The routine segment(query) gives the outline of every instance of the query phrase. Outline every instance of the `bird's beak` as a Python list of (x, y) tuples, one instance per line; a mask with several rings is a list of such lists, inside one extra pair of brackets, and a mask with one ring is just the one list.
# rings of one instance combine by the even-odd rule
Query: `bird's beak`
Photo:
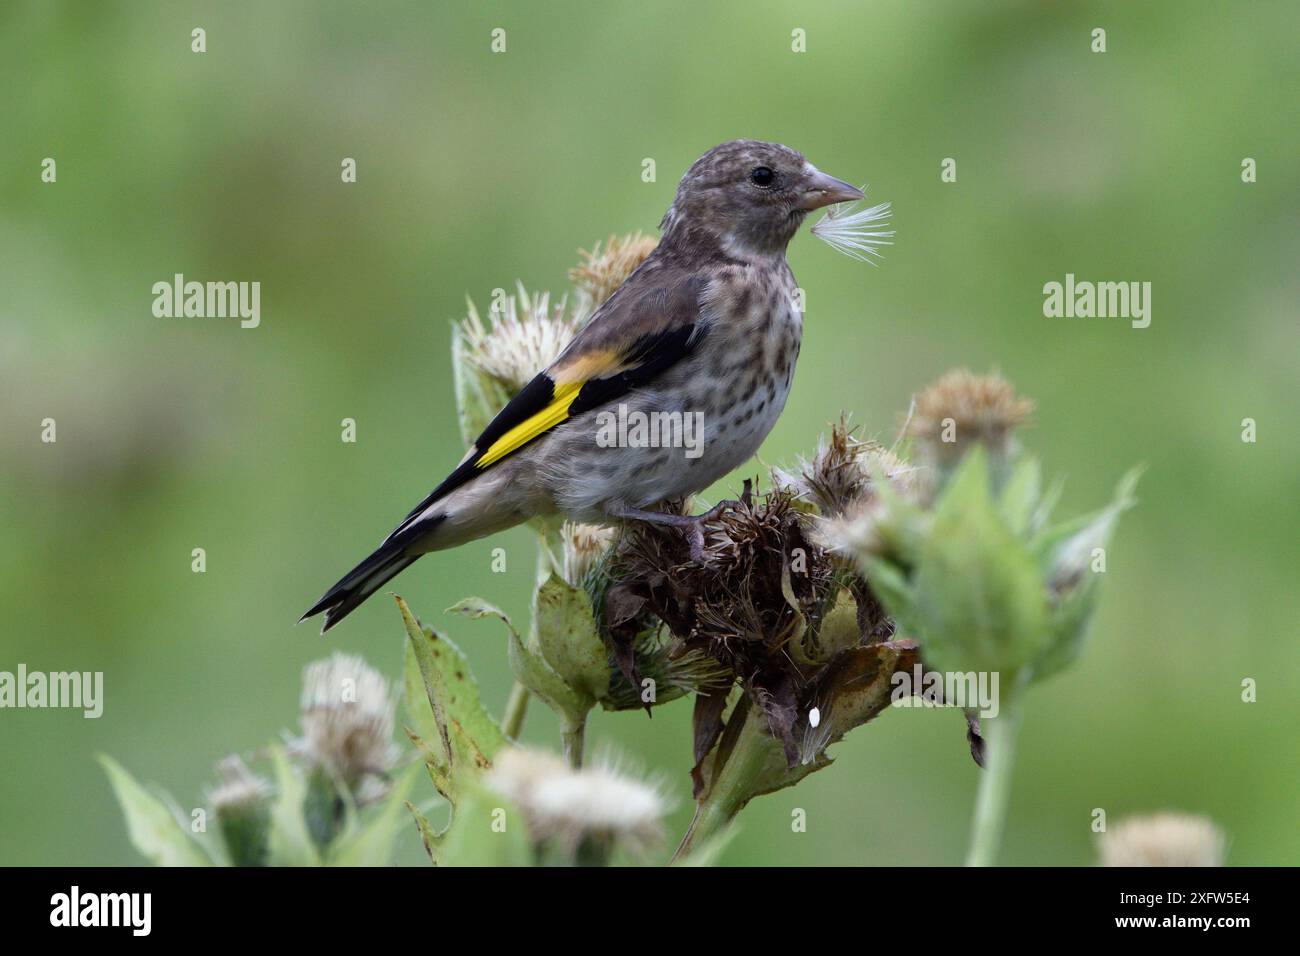
[(861, 190), (845, 182), (814, 169), (808, 178), (801, 196), (800, 208), (809, 211), (837, 203), (861, 200), (865, 197)]

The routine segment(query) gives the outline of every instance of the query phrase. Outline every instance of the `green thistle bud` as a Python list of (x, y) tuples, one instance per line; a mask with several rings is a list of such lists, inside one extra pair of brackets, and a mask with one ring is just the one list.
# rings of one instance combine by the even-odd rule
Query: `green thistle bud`
[(262, 866), (266, 864), (268, 851), (271, 813), (271, 788), (269, 783), (253, 774), (240, 757), (231, 755), (216, 765), (221, 783), (208, 794), (231, 865), (237, 866)]

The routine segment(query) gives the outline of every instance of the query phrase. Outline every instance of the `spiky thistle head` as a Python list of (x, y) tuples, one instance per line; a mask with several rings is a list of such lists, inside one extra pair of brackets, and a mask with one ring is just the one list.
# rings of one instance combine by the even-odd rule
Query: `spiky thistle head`
[(367, 776), (385, 774), (394, 761), (393, 731), (394, 708), (388, 682), (359, 656), (336, 653), (329, 658), (312, 663), (304, 669), (300, 720), (303, 733), (302, 751), (316, 764), (326, 769), (352, 789)]
[(208, 791), (208, 800), (218, 813), (228, 809), (241, 808), (264, 803), (272, 793), (271, 785), (252, 771), (241, 757), (232, 754), (219, 761), (216, 768), (220, 783)]
[(569, 275), (582, 301), (585, 311), (592, 311), (600, 306), (654, 250), (658, 242), (657, 238), (637, 232), (619, 237), (611, 235), (606, 241), (603, 250), (597, 242), (590, 251), (578, 250), (582, 260), (580, 264), (569, 270)]
[(231, 754), (218, 763), (217, 770), (220, 781), (218, 786), (209, 791), (208, 797), (216, 817), (221, 838), (231, 863), (236, 866), (259, 866), (265, 863), (269, 848), (270, 802), (273, 789), (268, 782), (253, 773), (241, 757)]
[(960, 457), (973, 441), (982, 442), (993, 452), (1004, 449), (1014, 429), (1026, 422), (1034, 407), (1032, 400), (1018, 396), (1010, 382), (995, 373), (980, 377), (967, 369), (955, 369), (946, 373), (918, 396), (905, 432), (936, 458)]
[(661, 789), (623, 773), (608, 762), (575, 769), (553, 754), (520, 748), (508, 748), (498, 753), (486, 778), (487, 786), (512, 802), (523, 815), (534, 843), (553, 845), (567, 856), (593, 855), (605, 861), (615, 846), (638, 855), (658, 843), (662, 835), (662, 818), (669, 808)]
[(593, 568), (597, 566), (609, 551), (617, 535), (616, 530), (605, 526), (565, 521), (562, 525), (560, 531), (562, 549), (563, 577), (571, 587), (582, 588)]
[(794, 472), (773, 469), (773, 481), (779, 487), (787, 487), (814, 505), (823, 517), (834, 517), (854, 508), (872, 493), (873, 483), (885, 480), (901, 491), (907, 492), (914, 482), (916, 468), (876, 441), (859, 439), (853, 433), (845, 417), (832, 427), (829, 437), (820, 438), (816, 454), (810, 459), (802, 459)]
[(1099, 847), (1102, 866), (1110, 867), (1219, 867), (1224, 863), (1226, 841), (1221, 830), (1207, 817), (1171, 812), (1162, 812), (1147, 816), (1126, 818), (1102, 834)]
[(578, 317), (568, 312), (564, 298), (552, 306), (549, 292), (529, 292), (519, 283), (515, 294), (502, 296), (494, 302), (485, 322), (471, 299), (467, 301), (467, 316), (454, 327), (461, 341), (464, 361), (505, 390), (510, 397), (517, 393), (543, 369), (552, 364), (576, 333), (581, 323)]

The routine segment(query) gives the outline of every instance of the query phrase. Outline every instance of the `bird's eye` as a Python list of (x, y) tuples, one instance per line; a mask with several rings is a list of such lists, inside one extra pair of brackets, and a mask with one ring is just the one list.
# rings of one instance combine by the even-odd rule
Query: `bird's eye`
[(749, 177), (754, 184), (761, 187), (768, 187), (775, 181), (775, 173), (771, 168), (764, 166), (759, 166), (751, 171)]

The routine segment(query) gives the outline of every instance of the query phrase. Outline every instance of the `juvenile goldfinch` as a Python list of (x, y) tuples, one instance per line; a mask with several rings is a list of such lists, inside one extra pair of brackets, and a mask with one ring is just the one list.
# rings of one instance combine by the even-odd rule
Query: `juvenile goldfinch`
[[(689, 168), (661, 225), (662, 237), (656, 248), (593, 315), (552, 364), (538, 374), (493, 419), (452, 473), (412, 510), (374, 552), (327, 591), (302, 619), (324, 612), (323, 634), (424, 553), (449, 548), (523, 522), (536, 515), (559, 512), (573, 521), (595, 523), (642, 520), (681, 525), (698, 538), (698, 519), (650, 511), (657, 504), (699, 492), (752, 457), (785, 405), (801, 343), (802, 317), (796, 303), (796, 283), (785, 257), (786, 246), (811, 210), (864, 198), (860, 190), (819, 170), (785, 145), (737, 139), (709, 150)], [(654, 413), (677, 413), (703, 425), (695, 447), (643, 447), (646, 442), (609, 441), (611, 414), (623, 421), (646, 421)]]

